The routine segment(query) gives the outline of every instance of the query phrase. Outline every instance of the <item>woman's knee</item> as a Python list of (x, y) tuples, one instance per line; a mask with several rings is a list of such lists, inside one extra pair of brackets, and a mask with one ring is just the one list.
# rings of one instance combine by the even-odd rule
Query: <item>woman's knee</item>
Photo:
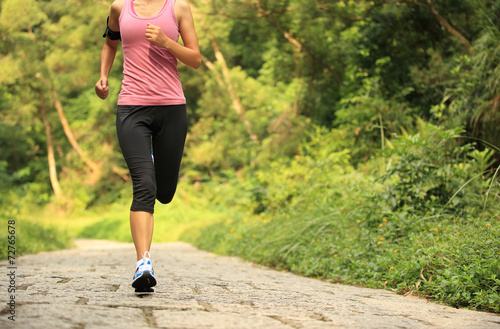
[(145, 176), (138, 179), (134, 180), (133, 185), (133, 209), (140, 209), (144, 211), (144, 209), (154, 209), (155, 200), (157, 191), (155, 182), (154, 177), (149, 176)]
[(175, 194), (176, 187), (172, 190), (163, 191), (159, 190), (157, 193), (156, 199), (161, 203), (163, 204), (167, 204), (171, 202), (172, 201)]

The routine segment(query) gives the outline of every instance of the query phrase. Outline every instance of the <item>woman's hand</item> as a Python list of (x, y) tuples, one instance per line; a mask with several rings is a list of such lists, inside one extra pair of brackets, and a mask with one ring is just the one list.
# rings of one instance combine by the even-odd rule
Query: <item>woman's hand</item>
[(108, 80), (106, 77), (101, 77), (95, 86), (95, 91), (98, 97), (104, 100), (105, 99), (106, 99), (109, 93)]
[(167, 47), (167, 44), (170, 40), (165, 34), (160, 27), (148, 23), (147, 25), (146, 34), (146, 39), (150, 42), (160, 47)]

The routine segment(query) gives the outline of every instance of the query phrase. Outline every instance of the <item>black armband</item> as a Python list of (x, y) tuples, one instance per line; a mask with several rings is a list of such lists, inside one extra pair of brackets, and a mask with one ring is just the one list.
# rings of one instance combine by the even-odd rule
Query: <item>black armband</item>
[(109, 27), (109, 17), (108, 15), (107, 21), (107, 25), (105, 33), (103, 34), (103, 38), (107, 37), (111, 40), (121, 40), (121, 36), (119, 30), (118, 32), (112, 31)]

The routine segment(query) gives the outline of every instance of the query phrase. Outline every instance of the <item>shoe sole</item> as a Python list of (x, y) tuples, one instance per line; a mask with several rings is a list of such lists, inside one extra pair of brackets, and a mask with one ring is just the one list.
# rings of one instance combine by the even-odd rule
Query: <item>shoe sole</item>
[(137, 288), (135, 289), (135, 293), (153, 293), (154, 291), (154, 289), (150, 287), (148, 288)]
[(150, 288), (156, 285), (156, 279), (148, 272), (144, 272), (143, 275), (138, 278), (132, 283), (132, 287), (136, 289), (137, 290), (142, 290)]

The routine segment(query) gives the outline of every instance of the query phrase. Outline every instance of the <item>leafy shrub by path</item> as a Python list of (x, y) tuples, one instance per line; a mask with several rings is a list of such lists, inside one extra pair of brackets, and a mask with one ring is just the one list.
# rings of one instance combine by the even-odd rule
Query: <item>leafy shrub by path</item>
[[(253, 185), (243, 178), (239, 186), (235, 180), (230, 187), (213, 186), (214, 190), (224, 188), (228, 191), (232, 188), (234, 193), (224, 193), (229, 201), (233, 195), (248, 196), (236, 207), (242, 210), (239, 215), (202, 229), (198, 237), (183, 236), (199, 247), (224, 254), (237, 255), (253, 261), (313, 277), (324, 278), (333, 281), (393, 290), (399, 293), (423, 296), (455, 306), (500, 312), (500, 232), (498, 195), (490, 191), (498, 191), (498, 182), (483, 172), (489, 163), (489, 152), (478, 153), (468, 146), (457, 147), (456, 138), (461, 134), (459, 130), (444, 131), (434, 126), (422, 125), (417, 135), (395, 137), (391, 144), (392, 150), (386, 153), (387, 174), (383, 180), (379, 180), (348, 166), (349, 152), (338, 140), (337, 132), (320, 131), (310, 137), (295, 159), (272, 164), (266, 168), (258, 168), (246, 174)], [(225, 202), (220, 195), (216, 202)]]
[[(254, 218), (252, 223), (248, 218), (218, 224), (205, 229), (197, 240), (193, 241), (198, 247), (224, 254), (235, 255), (279, 269), (285, 269), (311, 277), (325, 278), (332, 281), (378, 288), (388, 288), (403, 294), (411, 294), (428, 297), (458, 307), (463, 306), (499, 312), (500, 298), (500, 245), (500, 230), (497, 223), (470, 218), (463, 219), (456, 223), (452, 219), (426, 220), (426, 225), (417, 217), (409, 217), (402, 220), (380, 218), (380, 228), (367, 230), (362, 221), (346, 221), (341, 211), (314, 219), (308, 214), (296, 214), (292, 221), (286, 214), (270, 220), (259, 217)], [(393, 230), (403, 230), (412, 232), (399, 242), (390, 235)], [(411, 227), (419, 227), (428, 227), (419, 232)]]
[(466, 214), (470, 211), (479, 210), (487, 190), (489, 181), (480, 178), (493, 163), (492, 156), (494, 152), (488, 149), (482, 152), (475, 150), (472, 144), (460, 144), (463, 131), (461, 127), (447, 130), (419, 121), (420, 128), (417, 134), (410, 136), (396, 136), (390, 145), (391, 149), (385, 152), (389, 162), (389, 167), (383, 178), (389, 184), (383, 195), (385, 203), (397, 211), (403, 208), (414, 212), (423, 213), (430, 212), (458, 214)]

